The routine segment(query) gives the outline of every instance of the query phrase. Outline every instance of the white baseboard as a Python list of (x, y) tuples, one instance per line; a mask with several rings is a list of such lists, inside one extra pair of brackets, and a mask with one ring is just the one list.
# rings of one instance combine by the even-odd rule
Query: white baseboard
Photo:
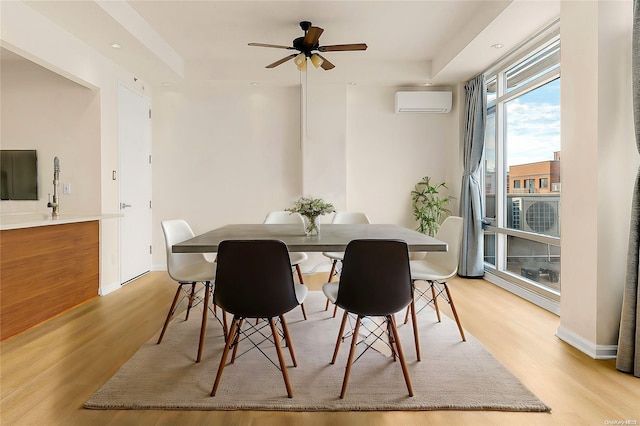
[(101, 285), (99, 289), (99, 296), (104, 296), (113, 292), (121, 288), (121, 285), (118, 283), (112, 283), (111, 285), (107, 286), (103, 286)]
[(617, 345), (599, 345), (589, 341), (583, 337), (576, 334), (569, 330), (560, 326), (556, 332), (556, 336), (565, 342), (591, 357), (591, 358), (600, 360), (611, 359), (615, 359), (617, 355)]

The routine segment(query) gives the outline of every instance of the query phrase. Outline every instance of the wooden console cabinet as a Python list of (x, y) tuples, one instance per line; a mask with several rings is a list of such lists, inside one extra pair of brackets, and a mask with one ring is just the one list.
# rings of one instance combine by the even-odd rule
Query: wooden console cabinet
[(99, 220), (6, 230), (0, 231), (0, 341), (13, 336), (33, 326), (98, 295), (99, 283)]

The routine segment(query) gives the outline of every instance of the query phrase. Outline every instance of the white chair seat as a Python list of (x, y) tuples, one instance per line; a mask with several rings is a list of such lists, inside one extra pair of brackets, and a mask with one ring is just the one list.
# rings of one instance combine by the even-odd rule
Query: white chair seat
[(433, 264), (425, 260), (415, 260), (409, 262), (410, 264), (411, 276), (412, 280), (424, 280), (428, 281), (433, 280), (445, 280), (450, 278), (456, 274), (444, 265)]
[(333, 260), (337, 260), (342, 261), (344, 258), (344, 252), (322, 252), (323, 255)]
[(296, 298), (299, 304), (303, 303), (308, 293), (308, 289), (305, 285), (296, 283), (295, 282), (294, 287)]
[(326, 297), (331, 303), (335, 303), (337, 299), (339, 286), (339, 282), (331, 282), (323, 285), (322, 290)]
[(172, 275), (175, 280), (181, 282), (198, 282), (213, 281), (215, 280), (216, 264), (211, 262), (201, 262), (188, 265), (186, 265), (172, 271)]
[(308, 259), (308, 255), (304, 252), (289, 252), (290, 262), (292, 266), (298, 265), (299, 264), (307, 260)]

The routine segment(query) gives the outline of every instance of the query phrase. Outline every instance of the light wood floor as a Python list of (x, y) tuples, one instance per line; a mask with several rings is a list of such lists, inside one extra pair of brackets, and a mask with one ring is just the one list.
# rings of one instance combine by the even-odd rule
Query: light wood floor
[[(465, 329), (481, 341), (499, 360), (552, 409), (552, 413), (466, 412), (462, 411), (310, 413), (235, 411), (227, 412), (179, 411), (100, 411), (83, 409), (82, 405), (140, 346), (160, 329), (176, 286), (164, 272), (152, 272), (109, 295), (96, 298), (1, 344), (1, 405), (0, 424), (5, 425), (177, 425), (219, 424), (224, 425), (340, 425), (344, 424), (395, 425), (604, 425), (615, 420), (640, 425), (640, 380), (615, 371), (615, 361), (595, 361), (554, 337), (559, 321), (557, 317), (482, 280), (453, 280), (450, 285)], [(310, 287), (318, 289), (319, 277), (310, 277)], [(433, 383), (433, 392), (438, 392), (438, 383)], [(319, 305), (306, 309), (323, 309)]]

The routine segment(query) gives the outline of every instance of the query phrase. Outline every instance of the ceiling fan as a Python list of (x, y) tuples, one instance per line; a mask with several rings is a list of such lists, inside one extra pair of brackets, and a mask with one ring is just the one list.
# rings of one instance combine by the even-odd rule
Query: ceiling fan
[(249, 46), (266, 47), (293, 50), (299, 51), (299, 53), (289, 55), (273, 63), (266, 66), (266, 68), (273, 68), (292, 59), (300, 71), (306, 70), (306, 61), (308, 57), (312, 63), (316, 68), (321, 67), (325, 70), (333, 69), (336, 66), (330, 62), (318, 52), (353, 51), (366, 50), (368, 46), (364, 43), (319, 46), (319, 39), (324, 30), (319, 27), (314, 27), (310, 21), (301, 21), (300, 26), (306, 35), (293, 39), (292, 46), (288, 46), (259, 43), (249, 43)]

